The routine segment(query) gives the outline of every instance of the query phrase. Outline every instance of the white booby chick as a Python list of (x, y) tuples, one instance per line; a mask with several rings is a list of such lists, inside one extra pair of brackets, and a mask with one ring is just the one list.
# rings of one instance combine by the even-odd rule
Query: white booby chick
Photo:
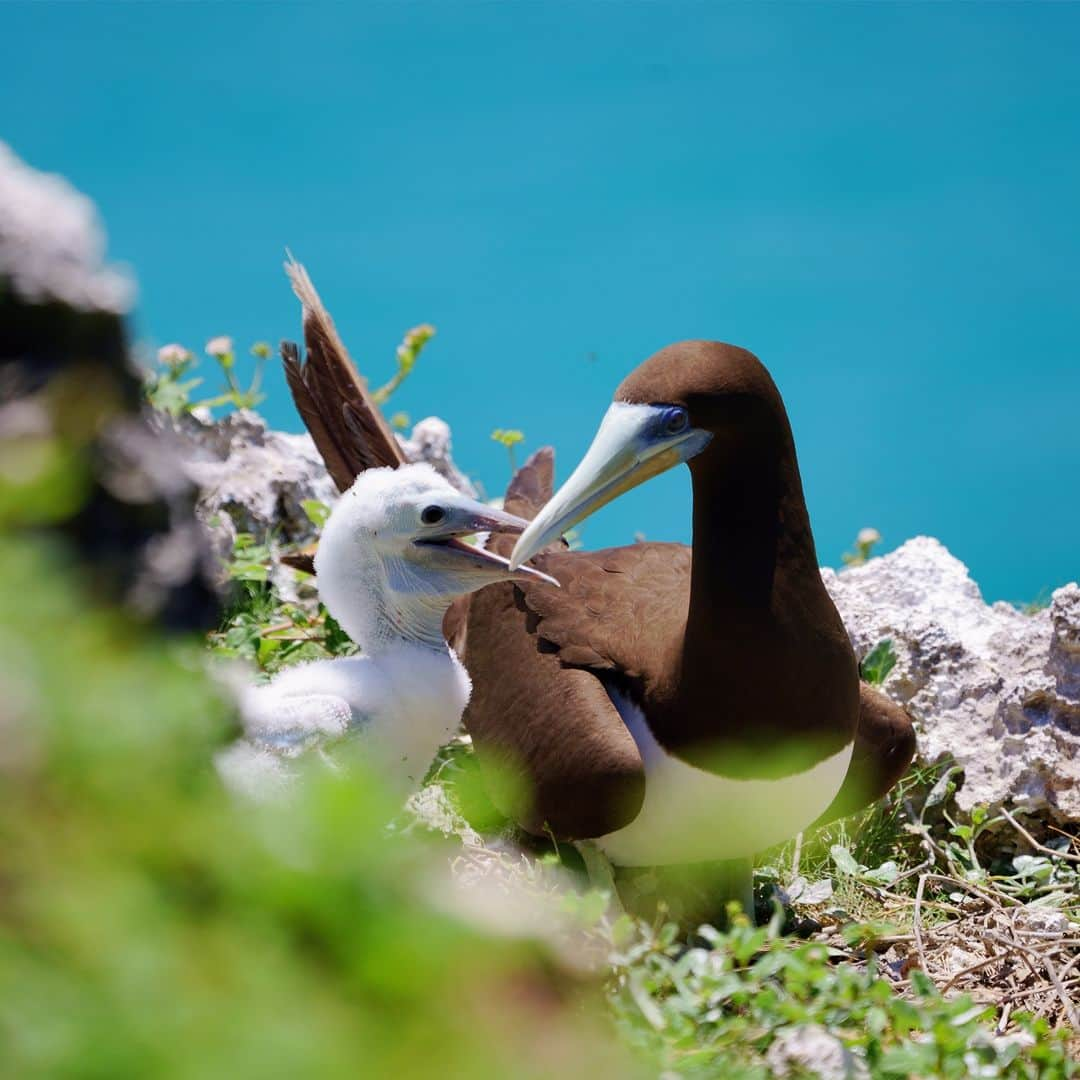
[[(351, 360), (305, 269), (290, 257), (285, 269), (302, 307), (307, 360), (301, 364), (296, 344), (282, 343), (286, 375), (305, 424), (315, 424), (325, 442), (328, 469), (343, 493), (326, 522), (315, 560), (318, 590), (324, 605), (362, 651), (359, 657), (313, 662), (282, 671), (268, 684), (244, 691), (240, 708), (250, 742), (261, 759), (289, 756), (339, 736), (357, 737), (381, 774), (404, 789), (418, 787), (439, 748), (455, 734), (471, 692), (470, 678), (443, 636), (443, 618), (454, 599), (494, 582), (530, 579), (558, 583), (532, 567), (511, 571), (506, 559), (460, 539), (481, 532), (520, 534), (529, 523), (460, 493), (429, 464), (410, 464)], [(281, 777), (265, 760), (250, 769), (240, 760), (223, 766), (235, 786), (257, 793), (260, 774)]]
[(517, 579), (554, 581), (530, 567), (511, 571), (506, 560), (460, 538), (480, 532), (520, 534), (528, 522), (460, 494), (427, 463), (365, 470), (335, 506), (325, 526), (315, 560), (318, 592), (326, 608), (360, 648), (361, 656), (306, 663), (283, 671), (267, 684), (246, 690), (240, 705), (249, 738), (256, 746), (290, 755), (327, 740), (355, 735), (380, 773), (401, 789), (418, 788), (436, 753), (456, 733), (472, 687), (468, 675), (443, 635), (443, 618), (453, 599), (494, 582)]

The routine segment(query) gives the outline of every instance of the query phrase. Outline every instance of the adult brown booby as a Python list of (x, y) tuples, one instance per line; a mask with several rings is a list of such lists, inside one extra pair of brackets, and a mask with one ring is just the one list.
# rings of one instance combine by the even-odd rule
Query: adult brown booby
[[(763, 365), (746, 350), (712, 342), (684, 342), (658, 352), (623, 381), (586, 457), (556, 495), (536, 514), (508, 500), (520, 516), (534, 518), (510, 556), (512, 566), (529, 560), (561, 583), (560, 591), (525, 583), (488, 588), (470, 599), (465, 658), (476, 688), (465, 719), (479, 753), (502, 783), (501, 799), (531, 831), (547, 826), (558, 835), (594, 837), (615, 864), (640, 865), (745, 858), (819, 821), (853, 811), (889, 789), (910, 762), (914, 747), (912, 725), (903, 711), (861, 683), (850, 642), (820, 576), (788, 418), (779, 393)], [(594, 552), (542, 551), (570, 527), (633, 486), (685, 461), (694, 482), (693, 545), (646, 543)]]
[[(529, 831), (570, 839), (595, 838), (616, 864), (635, 865), (742, 859), (819, 821), (854, 811), (887, 791), (912, 759), (913, 733), (905, 713), (859, 681), (855, 658), (836, 610), (821, 583), (788, 420), (779, 394), (764, 367), (747, 351), (714, 343), (689, 342), (667, 348), (637, 369), (621, 386), (589, 453), (559, 494), (538, 512), (550, 490), (551, 456), (534, 458), (508, 491), (506, 509), (534, 521), (515, 549), (515, 562), (530, 557), (564, 588), (525, 583), (491, 585), (457, 607), (447, 631), (473, 678), (473, 693), (465, 718), (497, 804)], [(694, 483), (694, 545), (646, 544), (595, 552), (547, 551), (563, 530), (627, 489), (685, 460)], [(359, 376), (349, 368), (312, 368), (287, 372), (299, 408), (340, 487), (347, 483), (373, 421), (357, 413), (351, 390)]]

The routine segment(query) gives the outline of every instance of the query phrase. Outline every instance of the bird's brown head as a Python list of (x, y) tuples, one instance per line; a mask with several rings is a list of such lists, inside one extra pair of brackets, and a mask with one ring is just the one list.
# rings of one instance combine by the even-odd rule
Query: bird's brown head
[[(767, 439), (773, 441), (787, 429), (787, 416), (779, 393), (767, 370), (754, 354), (740, 347), (720, 342), (691, 340), (664, 347), (641, 364), (616, 388), (614, 402), (685, 411), (687, 427), (708, 432), (717, 440), (724, 441)], [(676, 428), (681, 420), (674, 410), (668, 424)]]
[(642, 363), (620, 384), (590, 448), (577, 468), (519, 539), (510, 562), (517, 566), (560, 534), (624, 492), (684, 461), (694, 471), (702, 467), (737, 468), (747, 460), (761, 461), (788, 453), (792, 439), (781, 396), (764, 366), (752, 353), (736, 346), (711, 341), (684, 341), (664, 348)]

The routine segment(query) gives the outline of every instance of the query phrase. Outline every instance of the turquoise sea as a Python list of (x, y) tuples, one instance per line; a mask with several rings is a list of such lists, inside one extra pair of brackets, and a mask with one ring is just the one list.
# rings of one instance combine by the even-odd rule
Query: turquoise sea
[[(297, 311), (279, 267), (287, 244), (310, 269), (356, 358), (375, 381), (392, 373), (394, 348), (408, 326), (431, 321), (439, 332), (391, 406), (417, 419), (435, 412), (453, 424), (458, 463), (496, 493), (508, 478), (507, 452), (489, 439), (493, 428), (521, 428), (527, 450), (553, 442), (564, 473), (583, 451), (616, 383), (657, 347), (684, 337), (720, 338), (752, 348), (774, 372), (792, 416), (821, 561), (835, 565), (861, 526), (877, 526), (889, 548), (918, 533), (935, 534), (969, 565), (988, 598), (1024, 601), (1080, 575), (1080, 5), (1059, 4), (438, 3), (0, 4), (0, 136), (34, 166), (64, 174), (96, 201), (108, 226), (110, 256), (134, 267), (140, 286), (135, 335), (149, 348), (177, 340), (196, 350), (212, 335), (232, 334), (240, 345), (297, 335)], [(611, 506), (585, 525), (588, 546), (688, 537), (690, 491), (684, 475), (669, 475)], [(264, 410), (274, 424), (300, 428), (276, 370)]]

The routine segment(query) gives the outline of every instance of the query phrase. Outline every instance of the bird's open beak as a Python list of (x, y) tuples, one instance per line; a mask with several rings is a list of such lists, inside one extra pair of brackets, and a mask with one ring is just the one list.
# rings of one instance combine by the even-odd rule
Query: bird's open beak
[(538, 580), (558, 586), (556, 579), (532, 567), (511, 567), (508, 560), (475, 544), (466, 543), (463, 538), (481, 533), (520, 535), (529, 524), (526, 520), (463, 496), (458, 496), (451, 500), (442, 500), (448, 511), (443, 523), (433, 528), (414, 543), (425, 548), (425, 563), (438, 562), (443, 569), (485, 576), (492, 580)]
[(519, 567), (570, 528), (628, 490), (692, 457), (704, 447), (711, 437), (710, 433), (692, 427), (674, 435), (657, 434), (658, 422), (666, 407), (616, 402), (608, 410), (589, 449), (573, 473), (520, 536), (509, 561), (510, 568)]

